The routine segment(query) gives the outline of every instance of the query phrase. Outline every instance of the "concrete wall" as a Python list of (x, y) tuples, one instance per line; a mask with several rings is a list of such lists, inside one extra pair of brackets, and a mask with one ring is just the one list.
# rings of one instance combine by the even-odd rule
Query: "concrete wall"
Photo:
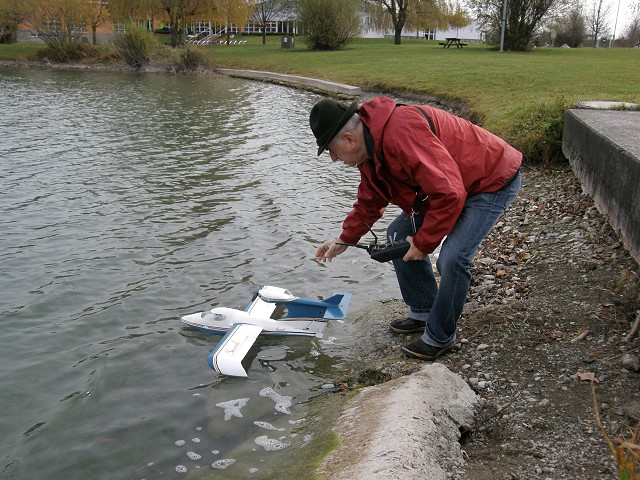
[(640, 261), (640, 111), (625, 111), (573, 109), (566, 114), (563, 139), (563, 151), (588, 194), (593, 198), (598, 209), (606, 216), (613, 227), (620, 232), (624, 243), (636, 260)]

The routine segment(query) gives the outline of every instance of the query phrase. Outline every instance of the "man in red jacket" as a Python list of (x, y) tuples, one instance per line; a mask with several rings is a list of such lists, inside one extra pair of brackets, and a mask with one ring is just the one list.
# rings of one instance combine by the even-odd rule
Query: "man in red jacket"
[[(345, 244), (355, 244), (382, 215), (389, 203), (399, 206), (403, 211), (387, 228), (388, 238), (407, 241), (410, 247), (407, 253), (393, 262), (403, 299), (409, 308), (408, 318), (392, 321), (390, 327), (396, 333), (422, 332), (422, 337), (403, 347), (405, 355), (425, 360), (432, 360), (451, 350), (455, 342), (457, 321), (462, 312), (471, 281), (472, 260), (479, 246), (508, 206), (513, 202), (521, 186), (520, 169), (522, 154), (498, 137), (462, 118), (426, 105), (400, 105), (388, 97), (379, 97), (358, 107), (356, 103), (347, 105), (325, 98), (314, 106), (310, 115), (310, 125), (317, 142), (319, 155), (327, 150), (333, 162), (339, 160), (360, 170), (361, 179), (353, 209), (344, 220), (339, 238), (326, 241), (317, 249), (316, 256), (320, 261), (328, 261), (347, 250)], [(436, 266), (440, 274), (440, 285), (436, 281), (429, 255), (442, 243)]]

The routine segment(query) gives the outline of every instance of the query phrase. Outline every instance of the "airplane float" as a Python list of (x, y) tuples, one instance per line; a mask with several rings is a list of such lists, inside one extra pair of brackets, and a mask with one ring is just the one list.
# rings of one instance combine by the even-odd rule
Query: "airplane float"
[[(208, 356), (208, 365), (217, 372), (225, 375), (246, 377), (247, 373), (242, 366), (242, 361), (259, 335), (284, 336), (305, 336), (321, 338), (323, 330), (328, 320), (339, 320), (345, 317), (351, 298), (351, 293), (335, 293), (327, 300), (316, 300), (297, 297), (291, 294), (289, 290), (271, 286), (263, 286), (255, 294), (252, 300), (244, 310), (222, 307), (216, 307), (206, 311), (183, 316), (181, 322), (206, 333), (225, 334)], [(272, 316), (277, 307), (285, 307), (287, 314), (283, 318), (275, 320)]]

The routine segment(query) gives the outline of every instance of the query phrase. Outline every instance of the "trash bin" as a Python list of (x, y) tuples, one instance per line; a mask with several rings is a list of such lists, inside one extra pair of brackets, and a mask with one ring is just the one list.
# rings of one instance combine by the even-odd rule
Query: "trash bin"
[(292, 35), (282, 35), (281, 42), (281, 48), (284, 49), (294, 49), (295, 47), (295, 37)]

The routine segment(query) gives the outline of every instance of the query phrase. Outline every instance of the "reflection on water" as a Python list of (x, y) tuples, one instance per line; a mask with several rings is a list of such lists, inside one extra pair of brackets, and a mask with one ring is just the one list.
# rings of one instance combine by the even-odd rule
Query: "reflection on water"
[[(397, 292), (390, 265), (372, 264), (361, 251), (350, 252), (326, 267), (312, 259), (318, 243), (338, 233), (341, 221), (353, 203), (358, 173), (314, 156), (315, 146), (307, 124), (308, 112), (319, 96), (287, 88), (232, 79), (4, 69), (0, 71), (0, 213), (2, 217), (0, 244), (1, 284), (0, 389), (0, 478), (183, 478), (197, 471), (225, 468), (225, 478), (257, 478), (272, 471), (290, 448), (303, 446), (309, 439), (296, 434), (308, 414), (305, 401), (322, 391), (342, 369), (349, 339), (341, 335), (345, 324), (330, 324), (324, 339), (260, 338), (248, 355), (249, 379), (219, 377), (206, 366), (206, 356), (218, 338), (182, 327), (179, 316), (218, 304), (243, 309), (257, 284), (269, 284), (288, 288), (298, 295), (319, 299), (341, 290), (354, 294), (348, 322), (374, 300)], [(239, 405), (230, 419), (219, 404)]]

